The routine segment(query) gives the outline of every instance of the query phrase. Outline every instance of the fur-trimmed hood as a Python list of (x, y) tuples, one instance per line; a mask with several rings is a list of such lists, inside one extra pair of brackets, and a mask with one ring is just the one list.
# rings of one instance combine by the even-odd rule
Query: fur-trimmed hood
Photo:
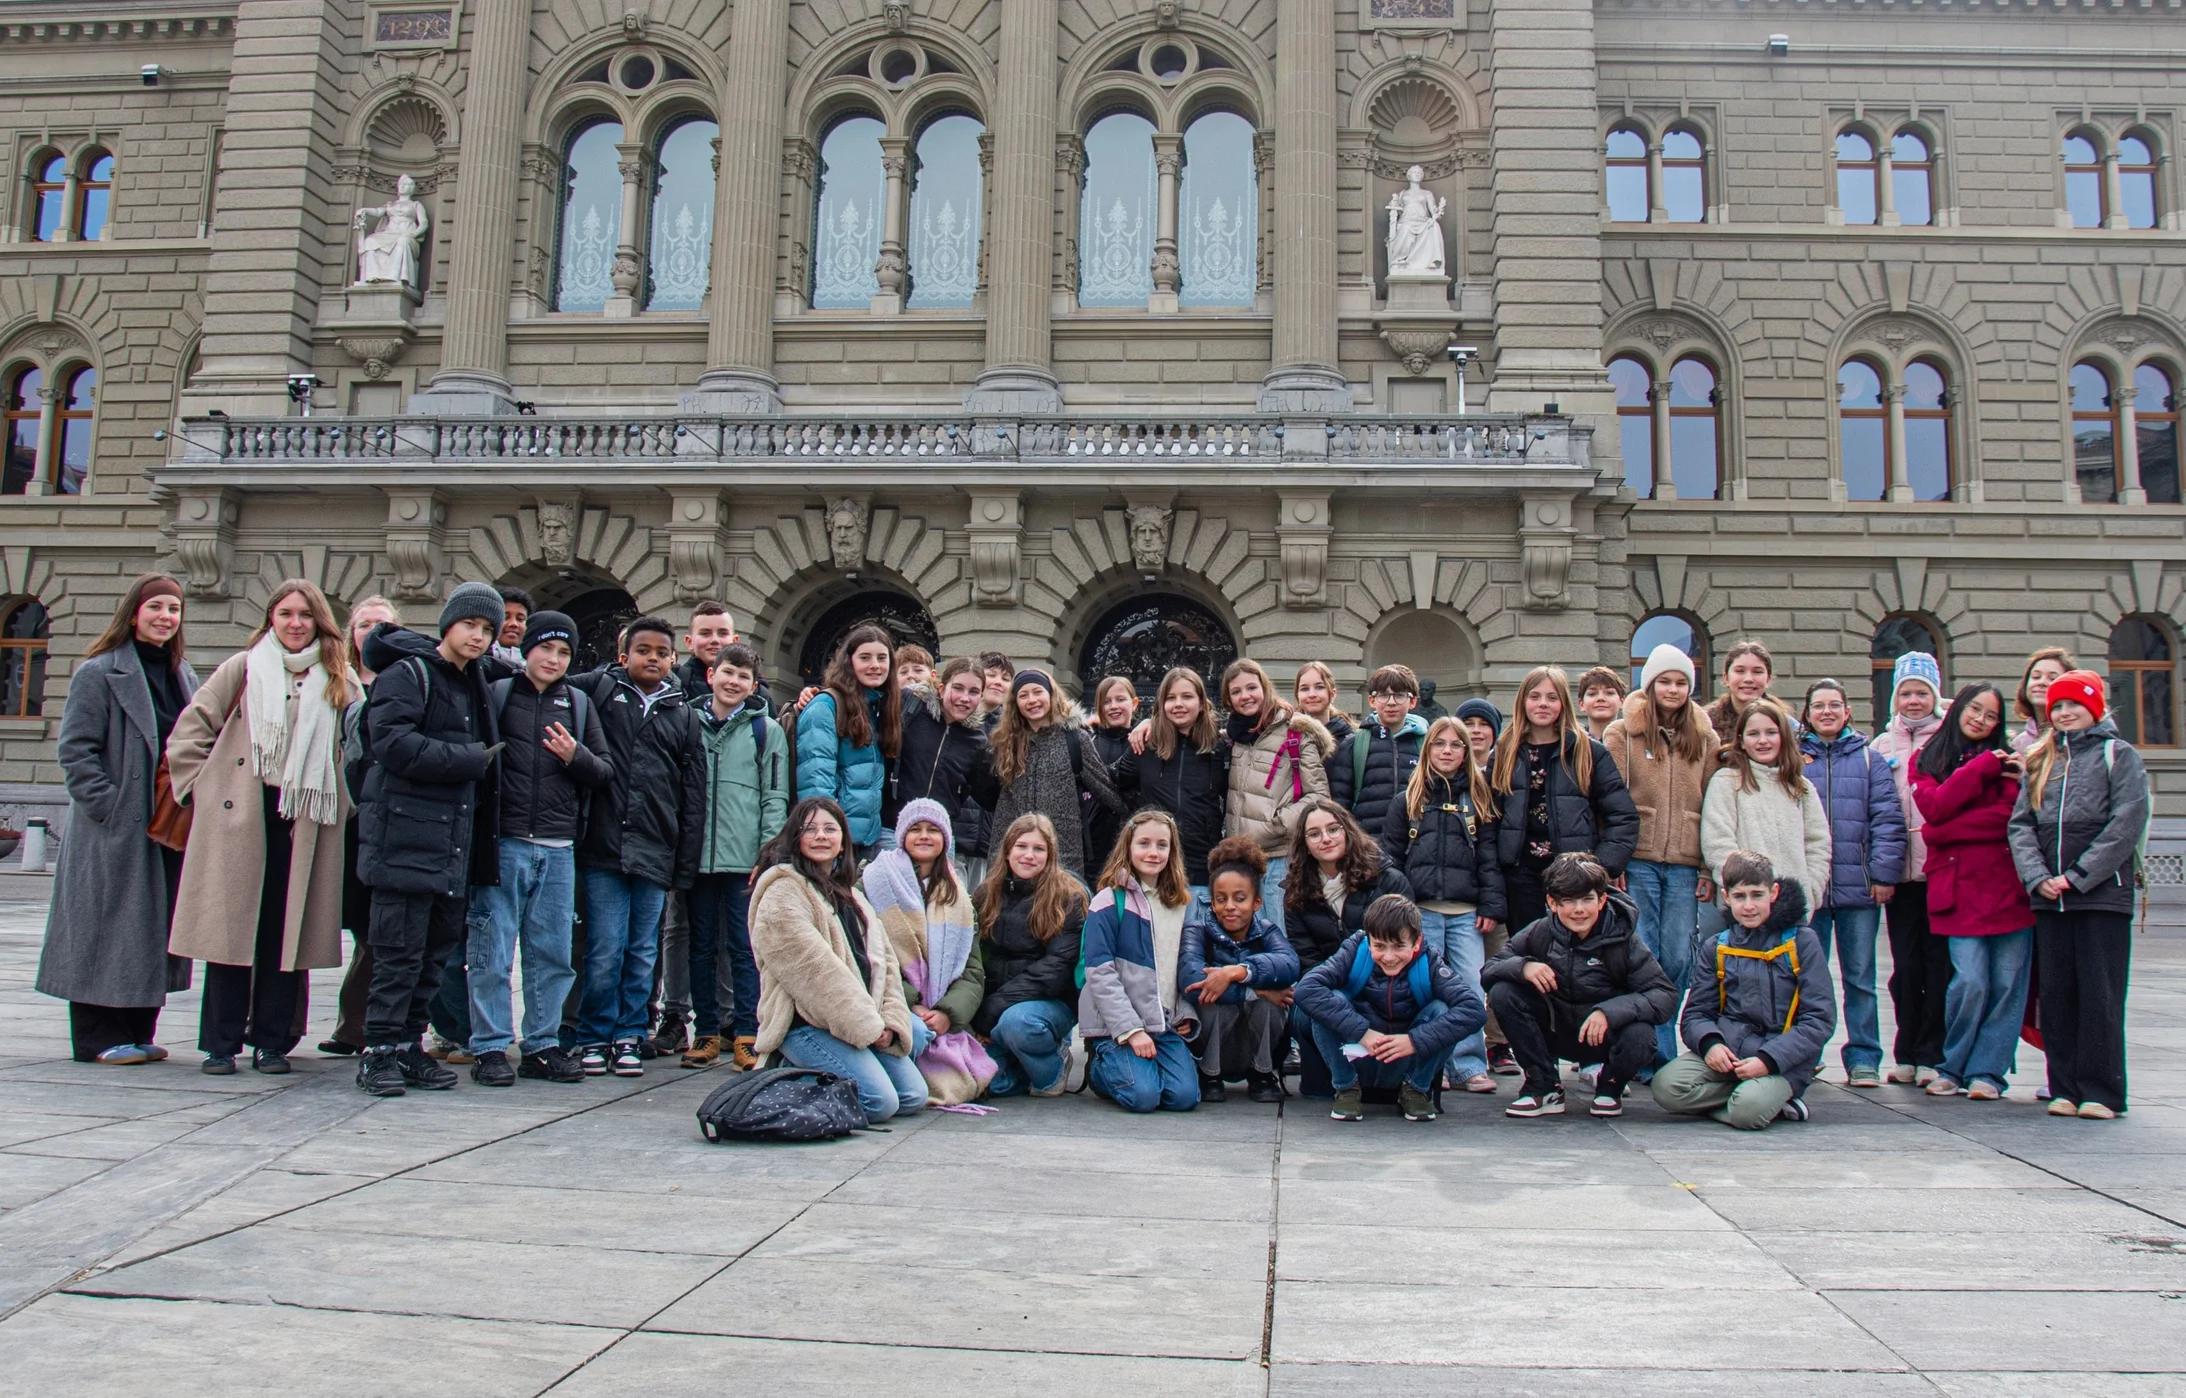
[(1284, 724), (1269, 724), (1249, 742), (1234, 741), (1225, 823), (1227, 834), (1252, 836), (1271, 857), (1287, 853), (1301, 801), (1308, 795), (1331, 795), (1326, 765), (1337, 743), (1324, 724), (1293, 708)]

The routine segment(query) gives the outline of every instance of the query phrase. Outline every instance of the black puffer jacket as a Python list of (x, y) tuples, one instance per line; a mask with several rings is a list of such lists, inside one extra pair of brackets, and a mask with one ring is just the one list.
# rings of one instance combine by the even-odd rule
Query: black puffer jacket
[(1001, 1015), (1015, 1004), (1038, 1000), (1056, 1000), (1075, 1010), (1079, 993), (1076, 978), (1085, 908), (1082, 898), (1059, 931), (1043, 944), (1030, 929), (1031, 885), (1012, 874), (1004, 874), (1004, 904), (992, 926), (982, 927), (977, 949), (983, 963), (985, 991), (971, 1026), (979, 1035), (991, 1036)]
[(672, 679), (648, 713), (640, 693), (619, 664), (580, 678), (600, 718), (616, 780), (593, 795), (585, 837), (578, 850), (579, 867), (612, 871), (668, 888), (687, 889), (695, 878), (704, 833), (707, 764), (698, 716)]
[(1599, 1008), (1613, 1033), (1632, 1023), (1659, 1025), (1669, 1022), (1677, 1011), (1680, 994), (1636, 931), (1637, 908), (1622, 892), (1613, 890), (1595, 927), (1583, 941), (1573, 936), (1552, 913), (1514, 934), (1503, 951), (1486, 963), (1480, 975), (1483, 987), (1499, 983), (1525, 985), (1524, 968), (1528, 961), (1540, 961), (1555, 971), (1556, 988), (1547, 994), (1561, 1022), (1575, 1025)]
[[(1094, 813), (1087, 835), (1087, 843), (1094, 871), (1103, 866), (1120, 833), (1126, 812), (1103, 807)], [(1096, 748), (1114, 780), (1121, 764), (1131, 755), (1128, 741), (1129, 729), (1097, 726), (1092, 729)], [(1130, 799), (1128, 793), (1123, 793), (1128, 808)]]
[(994, 776), (990, 742), (976, 715), (959, 722), (949, 722), (936, 696), (921, 687), (903, 690), (901, 748), (884, 795), (883, 822), (891, 828), (903, 802), (923, 798), (936, 800), (953, 813), (970, 804), (990, 811), (1000, 792)]
[(1204, 886), (1208, 881), (1207, 856), (1223, 836), (1232, 752), (1230, 740), (1222, 735), (1211, 751), (1202, 753), (1180, 738), (1175, 755), (1164, 760), (1151, 745), (1142, 753), (1128, 753), (1115, 773), (1115, 781), (1129, 809), (1152, 807), (1166, 811), (1179, 823), (1188, 883)]
[(1365, 911), (1376, 898), (1391, 894), (1413, 897), (1413, 890), (1403, 874), (1385, 860), (1372, 883), (1348, 892), (1341, 909), (1331, 910), (1323, 897), (1317, 869), (1305, 871), (1304, 901), (1294, 904), (1285, 898), (1283, 929), (1301, 964), (1301, 974), (1309, 972), (1335, 951), (1351, 933), (1361, 930)]
[[(1333, 800), (1351, 811), (1368, 832), (1377, 832), (1392, 801), (1399, 800), (1421, 758), (1421, 745), (1428, 725), (1416, 715), (1408, 715), (1393, 733), (1371, 718), (1350, 737), (1340, 740), (1335, 751), (1325, 760)], [(1362, 742), (1366, 748), (1362, 781), (1357, 746)]]
[(469, 885), (498, 885), (499, 767), (486, 755), (499, 737), (481, 668), (475, 663), (460, 669), (440, 656), (436, 640), (384, 622), (367, 635), (361, 650), (366, 666), (378, 673), (363, 718), (361, 737), (371, 757), (360, 804), (359, 877), (366, 886), (397, 892), (461, 896)]
[(1473, 804), (1469, 787), (1457, 787), (1430, 771), (1419, 818), (1410, 818), (1403, 798), (1389, 805), (1380, 834), (1384, 855), (1402, 869), (1418, 900), (1475, 904), (1478, 915), (1502, 922), (1507, 917), (1502, 870), (1498, 857), (1498, 823), (1480, 816)]
[[(566, 678), (540, 692), (528, 677), (520, 675), (506, 682), (506, 698), (497, 705), (499, 730), (507, 744), (499, 760), (501, 798), (500, 835), (540, 840), (581, 841), (592, 794), (612, 784), (615, 774), (598, 709), (587, 700), (582, 731), (578, 729), (573, 692)], [(577, 738), (579, 746), (568, 763), (563, 763), (543, 744), (548, 727), (558, 724)]]
[[(1591, 852), (1613, 876), (1622, 874), (1637, 847), (1638, 815), (1622, 776), (1603, 744), (1590, 738), (1566, 739), (1565, 760), (1550, 762), (1546, 787), (1552, 853)], [(1526, 820), (1531, 764), (1524, 744), (1513, 767), (1509, 794), (1500, 793), (1502, 816), (1497, 858), (1505, 868), (1519, 864), (1525, 844)], [(1592, 763), (1589, 790), (1579, 791), (1568, 761), (1576, 740), (1590, 744)]]

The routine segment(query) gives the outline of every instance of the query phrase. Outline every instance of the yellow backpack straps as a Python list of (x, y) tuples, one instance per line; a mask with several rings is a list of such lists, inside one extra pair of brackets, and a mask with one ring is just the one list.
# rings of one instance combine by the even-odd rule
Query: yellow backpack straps
[(1716, 973), (1718, 984), (1718, 1013), (1726, 1008), (1727, 997), (1726, 974), (1727, 958), (1734, 956), (1768, 962), (1782, 957), (1787, 958), (1795, 979), (1791, 1002), (1783, 1032), (1788, 1033), (1794, 1023), (1800, 1003), (1800, 995), (1797, 985), (1800, 966), (1796, 948), (1796, 928), (1776, 947), (1765, 950), (1736, 947), (1728, 944), (1727, 933), (1720, 934), (1717, 942)]

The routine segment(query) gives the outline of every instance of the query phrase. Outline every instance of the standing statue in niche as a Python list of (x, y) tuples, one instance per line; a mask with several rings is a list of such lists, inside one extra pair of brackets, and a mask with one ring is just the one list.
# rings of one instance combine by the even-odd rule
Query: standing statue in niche
[(1387, 247), (1388, 271), (1391, 276), (1446, 276), (1445, 247), (1440, 221), (1447, 210), (1447, 199), (1439, 200), (1422, 186), (1423, 168), (1415, 164), (1407, 170), (1408, 187), (1393, 194), (1387, 206), (1388, 220)]
[(396, 197), (385, 205), (358, 209), (352, 221), (357, 234), (358, 285), (393, 283), (414, 287), (417, 280), (422, 239), (430, 223), (424, 206), (415, 198), (416, 182), (406, 174), (397, 180)]

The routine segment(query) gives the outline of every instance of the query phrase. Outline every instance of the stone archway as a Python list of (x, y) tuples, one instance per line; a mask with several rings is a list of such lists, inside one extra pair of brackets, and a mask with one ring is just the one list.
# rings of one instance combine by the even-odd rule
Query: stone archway
[(883, 626), (895, 637), (897, 645), (918, 643), (932, 653), (939, 652), (938, 630), (926, 606), (910, 594), (892, 589), (871, 589), (850, 595), (824, 610), (807, 629), (798, 653), (798, 675), (804, 685), (819, 685), (826, 666), (850, 631), (869, 622)]
[[(594, 585), (552, 605), (550, 609), (564, 611), (576, 625), (577, 641), (570, 673), (581, 674), (615, 662), (618, 655), (618, 641), (621, 628), (639, 615), (637, 604), (627, 591), (613, 585)], [(540, 597), (543, 610), (550, 605)]]
[(1421, 710), (1434, 717), (1476, 691), (1480, 666), (1480, 650), (1466, 627), (1456, 617), (1435, 609), (1416, 609), (1397, 612), (1380, 626), (1366, 649), (1367, 673), (1386, 665), (1403, 664), (1412, 669), (1422, 685)]
[(1129, 677), (1142, 700), (1154, 700), (1162, 675), (1171, 668), (1185, 666), (1198, 671), (1212, 691), (1222, 672), (1240, 654), (1232, 630), (1214, 610), (1185, 595), (1168, 591), (1134, 594), (1106, 609), (1088, 630), (1077, 659), (1081, 688), (1087, 691), (1110, 674)]

